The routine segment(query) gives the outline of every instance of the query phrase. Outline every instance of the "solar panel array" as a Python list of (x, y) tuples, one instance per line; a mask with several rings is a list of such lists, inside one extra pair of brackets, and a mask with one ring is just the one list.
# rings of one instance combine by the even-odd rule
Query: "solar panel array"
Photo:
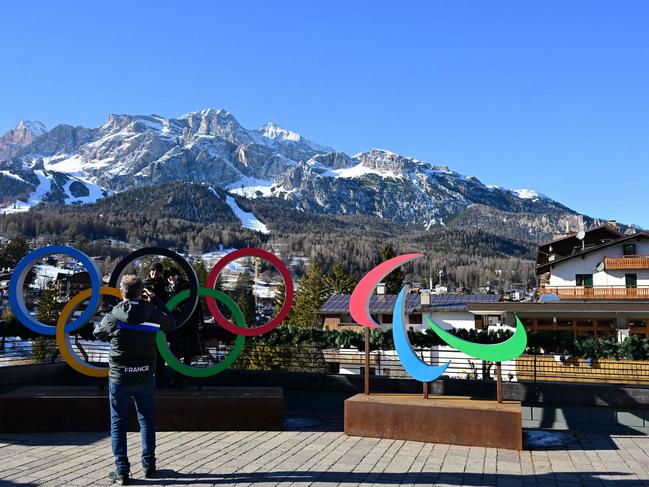
[(500, 294), (442, 294), (438, 295), (430, 295), (430, 306), (445, 306), (472, 303), (489, 303), (498, 302), (502, 299)]
[[(461, 309), (468, 303), (488, 303), (499, 302), (502, 296), (498, 294), (441, 294), (441, 295), (430, 295), (430, 305), (425, 307), (442, 307), (447, 308), (451, 307)], [(349, 307), (350, 295), (332, 295), (320, 309), (320, 313), (327, 314), (344, 314), (349, 313)], [(391, 295), (371, 295), (369, 306), (370, 313), (392, 313), (396, 303), (397, 295)], [(406, 297), (405, 308), (407, 313), (410, 313), (421, 310), (421, 294), (411, 294)]]

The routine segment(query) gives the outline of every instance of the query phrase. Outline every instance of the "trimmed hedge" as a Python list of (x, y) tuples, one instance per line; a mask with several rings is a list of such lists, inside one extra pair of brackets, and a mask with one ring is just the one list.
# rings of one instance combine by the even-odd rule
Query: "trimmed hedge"
[[(649, 340), (638, 335), (633, 335), (620, 344), (612, 337), (601, 338), (591, 337), (573, 337), (561, 332), (540, 331), (528, 331), (528, 342), (527, 353), (536, 354), (544, 353), (549, 354), (570, 355), (587, 358), (609, 358), (639, 360), (649, 360)], [(303, 346), (325, 348), (349, 348), (364, 349), (364, 333), (350, 330), (325, 330), (308, 327), (280, 326), (269, 333), (252, 339), (272, 346)], [(510, 331), (487, 332), (483, 330), (474, 330), (456, 329), (451, 332), (462, 339), (483, 344), (492, 344), (501, 342), (512, 336)], [(431, 330), (415, 331), (411, 327), (407, 334), (414, 348), (425, 348), (446, 344)], [(391, 330), (373, 329), (370, 332), (370, 350), (394, 350)], [(206, 326), (203, 332), (204, 339), (217, 338), (228, 343), (234, 341), (234, 335), (228, 333), (220, 327)]]

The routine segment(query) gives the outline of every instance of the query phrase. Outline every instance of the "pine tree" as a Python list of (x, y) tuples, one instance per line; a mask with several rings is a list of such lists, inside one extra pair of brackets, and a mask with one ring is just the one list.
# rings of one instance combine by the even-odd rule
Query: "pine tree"
[(247, 327), (254, 327), (256, 323), (256, 307), (255, 298), (253, 292), (253, 282), (250, 276), (246, 271), (239, 274), (234, 290), (235, 300), (244, 317)]
[(192, 262), (192, 266), (197, 275), (198, 281), (200, 287), (205, 287), (206, 282), (208, 274), (204, 261), (202, 259)]
[(51, 280), (41, 292), (39, 299), (38, 308), (36, 319), (40, 322), (47, 325), (55, 326), (57, 321), (58, 313), (57, 291), (54, 284)]
[(14, 268), (16, 265), (30, 250), (29, 244), (24, 236), (20, 235), (13, 238), (0, 248), (0, 268), (6, 268), (4, 267)]
[[(274, 302), (274, 308), (273, 317), (277, 316), (281, 309), (284, 304), (286, 296), (286, 289), (285, 284), (282, 279), (278, 285), (275, 293)], [(287, 316), (283, 321), (282, 324), (286, 325), (294, 323), (294, 306), (292, 305)]]
[(339, 294), (337, 295), (351, 294), (356, 284), (354, 276), (351, 272), (348, 271), (340, 261), (336, 261), (332, 267), (330, 272), (325, 278), (328, 294)]
[(222, 276), (222, 273), (219, 273), (214, 284), (214, 289), (223, 292), (224, 290), (224, 280)]
[[(220, 302), (222, 301), (216, 300), (217, 306), (220, 311), (227, 319), (231, 319), (232, 314), (228, 307), (224, 303)], [(219, 273), (214, 284), (214, 289), (221, 292), (225, 292), (224, 289), (224, 283), (223, 274)], [(235, 300), (236, 302), (236, 295)]]
[[(400, 268), (397, 268), (385, 277), (384, 282), (386, 286), (386, 293), (391, 294), (398, 294), (403, 286), (404, 279), (404, 275)], [(390, 244), (384, 244), (380, 251), (380, 255), (381, 263), (397, 256), (393, 246)]]
[(285, 301), (285, 294), (286, 290), (285, 285), (282, 280), (278, 285), (276, 289), (274, 300), (274, 316), (276, 316), (280, 311)]
[(318, 322), (318, 310), (327, 299), (328, 295), (327, 286), (324, 280), (323, 271), (321, 265), (315, 260), (311, 266), (309, 271), (306, 276), (301, 279), (299, 283), (299, 289), (296, 293), (291, 320), (291, 324), (310, 327), (317, 326)]

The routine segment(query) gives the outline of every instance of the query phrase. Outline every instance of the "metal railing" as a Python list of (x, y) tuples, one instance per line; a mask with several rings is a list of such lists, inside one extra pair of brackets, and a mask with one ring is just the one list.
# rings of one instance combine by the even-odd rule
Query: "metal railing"
[[(649, 361), (605, 359), (586, 359), (574, 357), (545, 354), (541, 355), (523, 355), (514, 360), (501, 363), (503, 381), (629, 384), (640, 384), (649, 385)], [(360, 375), (364, 373), (364, 352), (354, 349), (335, 349), (304, 345), (300, 346), (267, 345), (262, 341), (250, 340), (231, 368), (251, 370), (273, 370), (291, 372), (309, 372)], [(436, 346), (429, 349), (415, 350), (420, 358), (428, 364), (439, 365), (448, 361), (449, 365), (443, 377), (470, 380), (495, 380), (495, 363), (473, 358), (447, 346)], [(4, 342), (0, 341), (0, 367), (5, 367), (32, 364), (48, 364), (63, 361), (52, 337), (26, 341), (7, 337)], [(394, 350), (370, 351), (370, 375), (397, 379), (409, 377)], [(194, 367), (211, 366), (224, 360), (230, 352), (231, 346), (215, 340), (209, 340), (200, 344), (192, 351), (191, 362)], [(97, 364), (108, 364), (109, 343), (87, 340), (73, 340), (72, 348), (81, 360)]]

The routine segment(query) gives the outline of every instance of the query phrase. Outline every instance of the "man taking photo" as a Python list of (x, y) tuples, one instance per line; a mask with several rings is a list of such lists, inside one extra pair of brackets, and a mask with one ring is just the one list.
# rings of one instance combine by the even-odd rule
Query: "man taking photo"
[(126, 427), (130, 398), (134, 397), (142, 440), (142, 463), (146, 478), (154, 478), (156, 473), (155, 454), (155, 409), (154, 404), (156, 353), (156, 334), (160, 329), (166, 333), (174, 330), (175, 322), (171, 314), (167, 312), (161, 300), (150, 291), (144, 291), (142, 279), (134, 275), (124, 275), (119, 286), (124, 300), (118, 304), (106, 315), (94, 331), (94, 335), (101, 340), (110, 340), (109, 369), (109, 397), (111, 417), (111, 429), (112, 449), (115, 457), (116, 471), (109, 473), (109, 479), (119, 484), (125, 485), (129, 483), (130, 467), (127, 455)]

